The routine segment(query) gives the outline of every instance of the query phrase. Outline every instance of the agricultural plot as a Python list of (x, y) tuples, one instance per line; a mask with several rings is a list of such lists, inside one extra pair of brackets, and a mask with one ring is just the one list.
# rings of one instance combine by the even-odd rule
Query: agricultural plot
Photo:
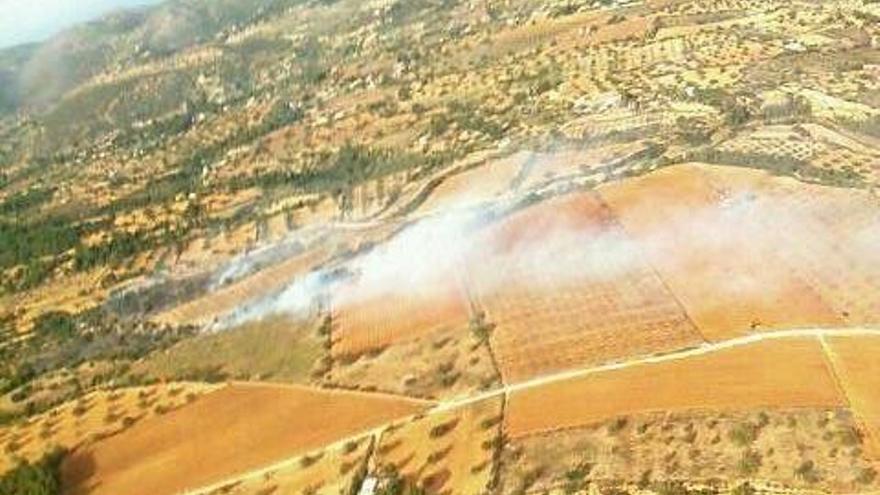
[(840, 396), (818, 341), (814, 339), (787, 339), (747, 345), (660, 363), (637, 365), (613, 371), (587, 375), (516, 392), (511, 395), (506, 419), (508, 432), (513, 437), (580, 426), (618, 416), (655, 411), (710, 410), (740, 410), (752, 408), (787, 407), (837, 407), (845, 404), (844, 398)]
[(806, 184), (787, 178), (772, 178), (760, 172), (738, 172), (734, 168), (713, 167), (704, 169), (707, 179), (715, 189), (729, 196), (748, 197), (750, 210), (761, 213), (745, 228), (739, 227), (753, 241), (760, 241), (771, 247), (783, 245), (786, 249), (775, 249), (771, 255), (774, 261), (788, 268), (811, 287), (842, 322), (854, 325), (875, 323), (880, 319), (880, 304), (878, 300), (877, 283), (880, 279), (880, 255), (874, 248), (876, 240), (876, 228), (880, 221), (880, 203), (868, 192), (856, 189), (843, 189)]
[(397, 178), (393, 175), (374, 181), (368, 182), (358, 187), (352, 189), (350, 196), (350, 206), (346, 206), (344, 214), (342, 215), (345, 220), (354, 221), (366, 220), (381, 211), (388, 201), (395, 196), (390, 191), (399, 191), (407, 182), (405, 174), (397, 174)]
[(326, 352), (323, 346), (326, 340), (319, 332), (320, 324), (314, 319), (303, 319), (275, 316), (249, 322), (217, 332), (205, 333), (180, 342), (168, 349), (153, 353), (132, 365), (132, 372), (163, 380), (185, 379), (214, 380), (233, 378), (243, 380), (256, 380), (304, 383), (312, 378)]
[(337, 495), (352, 492), (352, 488), (358, 477), (366, 468), (367, 458), (371, 451), (373, 442), (370, 437), (346, 442), (340, 446), (335, 446), (315, 452), (308, 453), (283, 465), (260, 474), (229, 482), (221, 487), (205, 492), (205, 495), (258, 495), (290, 493), (310, 493), (316, 495)]
[(766, 155), (778, 157), (788, 157), (801, 161), (806, 161), (827, 150), (826, 146), (820, 142), (798, 133), (790, 126), (768, 126), (740, 136), (725, 142), (717, 148), (719, 151), (736, 153)]
[(277, 242), (283, 240), (285, 236), (289, 233), (293, 224), (291, 216), (286, 211), (273, 215), (264, 221), (260, 239), (261, 242)]
[(438, 331), (465, 327), (470, 317), (470, 308), (463, 289), (454, 273), (448, 278), (436, 281), (422, 291), (411, 292), (389, 289), (353, 285), (344, 288), (338, 296), (344, 302), (334, 305), (332, 355), (337, 358), (355, 357), (370, 351), (378, 351), (396, 343), (403, 342)]
[[(835, 177), (853, 179), (858, 176), (869, 183), (875, 181), (878, 167), (880, 169), (880, 155), (862, 144), (834, 131), (815, 124), (793, 126), (783, 125), (764, 126), (738, 136), (719, 145), (716, 150), (729, 155), (750, 156), (765, 156), (769, 166), (771, 162), (780, 162), (795, 166), (799, 164), (809, 164), (828, 172), (825, 181), (842, 180)], [(786, 108), (792, 106), (791, 94), (770, 91), (765, 97), (764, 112), (769, 115), (778, 112), (785, 118)], [(761, 162), (754, 165), (762, 166)]]
[[(760, 195), (767, 175), (756, 171), (687, 165), (660, 170), (649, 175), (603, 186), (600, 193), (624, 228), (636, 241), (702, 334), (711, 340), (729, 338), (752, 330), (814, 326), (833, 326), (842, 323), (841, 316), (821, 296), (820, 292), (792, 266), (782, 262), (780, 253), (799, 246), (781, 242), (792, 221), (801, 234), (800, 220), (788, 216), (780, 217), (767, 210), (776, 203), (764, 201)], [(829, 233), (819, 233), (817, 237), (796, 240), (804, 249), (812, 248), (814, 239), (824, 243)]]
[(76, 451), (64, 461), (63, 477), (70, 494), (128, 494), (162, 495), (207, 485), (307, 452), (378, 426), (391, 420), (416, 413), (424, 408), (424, 403), (355, 393), (325, 391), (289, 386), (231, 385), (205, 396), (188, 407), (182, 408), (150, 421), (140, 422), (125, 433)]
[(56, 447), (71, 449), (90, 444), (128, 429), (138, 422), (154, 416), (160, 416), (195, 401), (198, 397), (217, 388), (211, 385), (180, 383), (123, 389), (96, 391), (28, 419), (23, 423), (0, 427), (0, 445), (4, 446), (0, 458), (0, 474), (12, 468), (21, 460), (36, 461)]
[(377, 390), (415, 397), (438, 399), (460, 396), (500, 386), (500, 378), (493, 365), (491, 355), (486, 345), (474, 338), (465, 327), (436, 332), (394, 345), (379, 351), (366, 353), (349, 362), (344, 359), (333, 360), (332, 368), (321, 378), (324, 384), (331, 387), (356, 388), (363, 390)]
[(781, 229), (779, 224), (768, 223), (766, 228), (777, 230), (775, 237), (778, 243), (787, 247), (777, 252), (776, 257), (799, 274), (845, 322), (851, 325), (870, 325), (880, 322), (880, 251), (876, 249), (880, 222), (880, 202), (867, 191), (842, 189), (800, 184), (792, 180), (779, 180), (774, 182), (758, 201), (768, 205), (764, 210), (768, 215), (760, 220), (765, 222), (772, 218), (784, 219), (789, 228)]
[(502, 420), (500, 399), (488, 399), (454, 411), (430, 415), (404, 424), (391, 427), (382, 434), (375, 453), (377, 467), (380, 472), (390, 468), (426, 488), (428, 493), (475, 495), (484, 493), (492, 476), (494, 455), (499, 438), (499, 430)]
[(880, 462), (880, 395), (878, 391), (880, 387), (880, 337), (839, 337), (828, 339), (829, 353), (843, 389), (855, 412), (863, 421), (867, 430), (868, 450), (874, 460)]
[(531, 493), (571, 493), (591, 485), (610, 489), (616, 485), (637, 486), (662, 491), (662, 486), (686, 480), (689, 485), (713, 485), (725, 492), (748, 482), (755, 487), (780, 485), (799, 490), (814, 490), (830, 493), (856, 493), (876, 490), (880, 485), (876, 471), (862, 453), (862, 442), (852, 413), (845, 409), (788, 409), (782, 408), (739, 412), (713, 412), (653, 413), (619, 417), (594, 423), (577, 429), (518, 438), (504, 446), (501, 463), (502, 494), (522, 493), (524, 489)]
[(485, 240), (480, 242), (491, 255), (470, 260), (468, 271), (480, 303), (495, 326), (491, 339), (505, 382), (512, 383), (548, 372), (610, 361), (637, 354), (647, 354), (697, 344), (702, 340), (676, 301), (624, 233), (614, 222), (595, 194), (576, 194), (554, 199), (519, 212), (485, 230)]
[(296, 209), (291, 212), (291, 217), (292, 221), (296, 226), (303, 227), (317, 226), (324, 225), (338, 219), (339, 215), (339, 208), (336, 202), (330, 197), (321, 197), (313, 199), (305, 206)]

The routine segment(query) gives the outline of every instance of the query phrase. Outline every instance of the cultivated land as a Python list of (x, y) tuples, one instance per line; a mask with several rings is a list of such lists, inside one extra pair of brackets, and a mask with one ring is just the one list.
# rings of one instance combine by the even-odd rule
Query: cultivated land
[[(771, 407), (816, 407), (841, 406), (847, 403), (837, 388), (818, 339), (791, 339), (757, 343), (681, 360), (635, 366), (617, 371), (575, 378), (514, 393), (510, 397), (506, 419), (508, 433), (514, 437), (532, 433), (573, 427), (621, 415), (658, 411), (732, 409)], [(547, 404), (555, 404), (551, 410)]]
[[(801, 276), (796, 268), (782, 263), (777, 253), (785, 252), (779, 230), (788, 219), (770, 219), (776, 228), (764, 226), (760, 219), (771, 211), (764, 212), (758, 198), (763, 193), (759, 184), (751, 190), (735, 187), (741, 183), (729, 176), (717, 178), (715, 188), (705, 175), (712, 175), (712, 167), (687, 165), (668, 169), (624, 183), (609, 185), (601, 189), (602, 196), (650, 260), (702, 334), (711, 340), (723, 340), (750, 330), (840, 324), (841, 318)], [(747, 177), (752, 172), (742, 171)]]
[(83, 24), (42, 43), (0, 51), (0, 493), (334, 495), (366, 492), (375, 495), (688, 495), (872, 495), (880, 490), (880, 408), (877, 404), (880, 321), (880, 9), (874, 0), (177, 0)]
[(214, 495), (251, 495), (277, 493), (296, 493), (333, 494), (348, 493), (367, 468), (366, 464), (373, 448), (373, 441), (369, 438), (363, 438), (308, 454), (292, 459), (289, 464), (272, 469), (260, 475), (237, 480), (213, 489), (200, 490), (199, 493)]
[(198, 400), (201, 396), (214, 390), (218, 386), (193, 383), (171, 383), (171, 384), (101, 391), (94, 392), (30, 418), (28, 422), (15, 426), (0, 426), (0, 443), (4, 444), (3, 454), (0, 458), (0, 469), (5, 470), (11, 469), (22, 459), (34, 462), (57, 447), (71, 449), (82, 448), (106, 438), (117, 435), (142, 421), (146, 421), (153, 417), (161, 416)]
[(858, 425), (851, 412), (843, 409), (769, 408), (749, 411), (723, 412), (669, 412), (621, 416), (588, 424), (580, 428), (516, 438), (506, 446), (501, 460), (503, 485), (502, 493), (515, 493), (524, 488), (531, 492), (566, 493), (588, 483), (608, 490), (628, 485), (657, 490), (669, 489), (684, 479), (694, 486), (728, 488), (743, 478), (751, 479), (758, 489), (782, 485), (806, 493), (814, 491), (869, 492), (877, 489), (879, 480), (870, 474), (874, 468), (862, 451), (863, 446)]
[(619, 227), (595, 194), (582, 193), (560, 197), (520, 211), (490, 229), (480, 243), (485, 247), (468, 268), (469, 278), (488, 317), (496, 325), (491, 339), (505, 382), (512, 383), (553, 371), (607, 362), (632, 355), (648, 354), (697, 344), (702, 340), (678, 303)]
[(500, 398), (494, 398), (468, 405), (452, 411), (429, 415), (409, 423), (388, 429), (380, 437), (375, 456), (379, 471), (391, 469), (415, 480), (433, 493), (480, 494), (485, 490), (494, 476), (493, 463), (499, 443), (502, 414), (502, 402)]
[(127, 435), (114, 437), (71, 454), (62, 468), (68, 493), (145, 494), (170, 494), (212, 483), (299, 454), (305, 453), (355, 434), (364, 432), (391, 420), (414, 414), (425, 409), (425, 404), (403, 399), (365, 396), (361, 394), (253, 384), (249, 385), (231, 385), (207, 395), (189, 407), (170, 412), (160, 418), (135, 425)]
[[(332, 351), (334, 356), (359, 355), (369, 351), (377, 351), (395, 343), (403, 342), (431, 332), (466, 326), (470, 316), (470, 307), (455, 272), (431, 281), (432, 285), (415, 291), (362, 287), (356, 281), (352, 286), (341, 289), (339, 297), (344, 300), (333, 313), (334, 326)], [(395, 279), (386, 283), (398, 283)]]
[(866, 429), (868, 451), (874, 460), (880, 462), (880, 396), (878, 396), (878, 386), (880, 362), (875, 358), (880, 347), (880, 337), (869, 338), (847, 337), (826, 339), (827, 350), (843, 391), (857, 416), (863, 423)]
[(325, 386), (384, 391), (409, 396), (435, 399), (456, 397), (496, 388), (500, 383), (500, 377), (496, 369), (488, 344), (479, 340), (464, 327), (437, 332), (355, 357), (347, 357), (333, 360), (330, 368), (321, 378)]

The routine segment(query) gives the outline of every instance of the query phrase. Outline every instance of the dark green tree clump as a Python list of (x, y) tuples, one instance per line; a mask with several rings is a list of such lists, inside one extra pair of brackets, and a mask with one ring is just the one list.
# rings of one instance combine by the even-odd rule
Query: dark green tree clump
[(62, 449), (58, 449), (46, 455), (40, 460), (34, 463), (23, 462), (0, 478), (0, 495), (57, 495), (61, 493), (61, 486), (60, 465), (67, 452)]

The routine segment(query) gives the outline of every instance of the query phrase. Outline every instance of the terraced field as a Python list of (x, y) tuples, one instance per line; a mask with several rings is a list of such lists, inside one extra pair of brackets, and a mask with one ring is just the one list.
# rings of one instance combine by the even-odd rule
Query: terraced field
[(877, 0), (167, 0), (86, 22), (30, 45), (0, 49), (0, 495), (161, 495), (879, 495), (880, 475), (880, 5)]

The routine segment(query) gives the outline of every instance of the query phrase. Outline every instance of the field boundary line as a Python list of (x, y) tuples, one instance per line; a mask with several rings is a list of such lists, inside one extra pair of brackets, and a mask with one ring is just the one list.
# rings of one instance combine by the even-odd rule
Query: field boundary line
[[(389, 426), (417, 418), (457, 409), (501, 395), (506, 405), (513, 393), (575, 378), (646, 365), (682, 360), (766, 341), (813, 338), (819, 339), (821, 345), (825, 337), (880, 337), (880, 327), (861, 327), (857, 328), (807, 328), (780, 330), (753, 334), (694, 347), (671, 353), (646, 356), (624, 361), (587, 368), (570, 370), (539, 377), (467, 397), (438, 402), (398, 395), (339, 389), (312, 387), (306, 385), (264, 382), (228, 382), (241, 385), (285, 387), (324, 392), (352, 393), (376, 397), (382, 396), (435, 405), (430, 409), (396, 419), (383, 424), (345, 437), (324, 446), (320, 450), (337, 448), (350, 441), (366, 437), (381, 435)], [(305, 452), (268, 465), (203, 487), (182, 491), (180, 495), (205, 495), (235, 482), (249, 480), (292, 465), (309, 452)], [(857, 495), (868, 495), (876, 492), (865, 492)]]
[(277, 382), (255, 381), (233, 381), (225, 382), (234, 386), (250, 387), (259, 387), (285, 389), (292, 389), (311, 392), (334, 394), (343, 394), (368, 398), (384, 399), (406, 401), (427, 406), (436, 405), (438, 401), (406, 395), (380, 391), (369, 391), (353, 389), (349, 389), (341, 387), (329, 387), (315, 386), (304, 384)]
[[(868, 438), (868, 442), (874, 441), (880, 445), (880, 438), (874, 438), (873, 430), (869, 427), (869, 423), (855, 402), (851, 399), (848, 388), (845, 381), (841, 376), (838, 367), (839, 357), (827, 341), (825, 335), (818, 337), (825, 355), (833, 378), (848, 407), (853, 414), (857, 423), (861, 429)], [(868, 453), (868, 458), (880, 466), (880, 457), (876, 458)]]
[(824, 328), (804, 328), (755, 333), (718, 342), (713, 342), (671, 353), (650, 355), (629, 360), (605, 364), (589, 368), (575, 369), (538, 377), (472, 396), (448, 401), (442, 401), (429, 413), (454, 409), (502, 394), (511, 394), (553, 383), (591, 375), (645, 365), (681, 360), (705, 355), (724, 350), (755, 344), (764, 341), (805, 338), (815, 338), (823, 335), (834, 336), (871, 336), (880, 337), (880, 328), (846, 328), (842, 329)]
[(491, 476), (485, 488), (487, 494), (494, 495), (499, 495), (502, 493), (501, 478), (504, 467), (504, 450), (507, 445), (507, 420), (509, 396), (505, 394), (500, 397), (500, 415), (501, 419), (498, 428), (497, 435), (498, 443), (492, 453), (492, 471)]
[(367, 430), (361, 431), (318, 448), (289, 457), (268, 465), (227, 478), (211, 484), (192, 489), (187, 489), (179, 493), (179, 495), (206, 495), (214, 491), (222, 489), (231, 484), (251, 480), (294, 465), (302, 458), (312, 452), (332, 450), (342, 448), (346, 443), (367, 438), (372, 438), (378, 441), (378, 436), (391, 425), (399, 422), (408, 421), (420, 415), (419, 413), (399, 418), (393, 421)]
[(817, 337), (823, 352), (823, 357), (832, 378), (839, 393), (849, 409), (855, 411), (854, 407), (836, 365), (836, 360), (835, 353), (828, 343), (825, 336), (822, 335)]
[(681, 313), (690, 325), (695, 337), (699, 339), (704, 343), (708, 343), (712, 342), (706, 336), (695, 322), (678, 296), (672, 289), (665, 278), (655, 264), (644, 250), (643, 243), (637, 242), (633, 234), (626, 227), (620, 219), (618, 215), (605, 199), (599, 190), (594, 190), (596, 198), (608, 213), (614, 225), (621, 230), (621, 231), (632, 244), (639, 254), (640, 259), (650, 270), (658, 280), (671, 299), (675, 302)]

